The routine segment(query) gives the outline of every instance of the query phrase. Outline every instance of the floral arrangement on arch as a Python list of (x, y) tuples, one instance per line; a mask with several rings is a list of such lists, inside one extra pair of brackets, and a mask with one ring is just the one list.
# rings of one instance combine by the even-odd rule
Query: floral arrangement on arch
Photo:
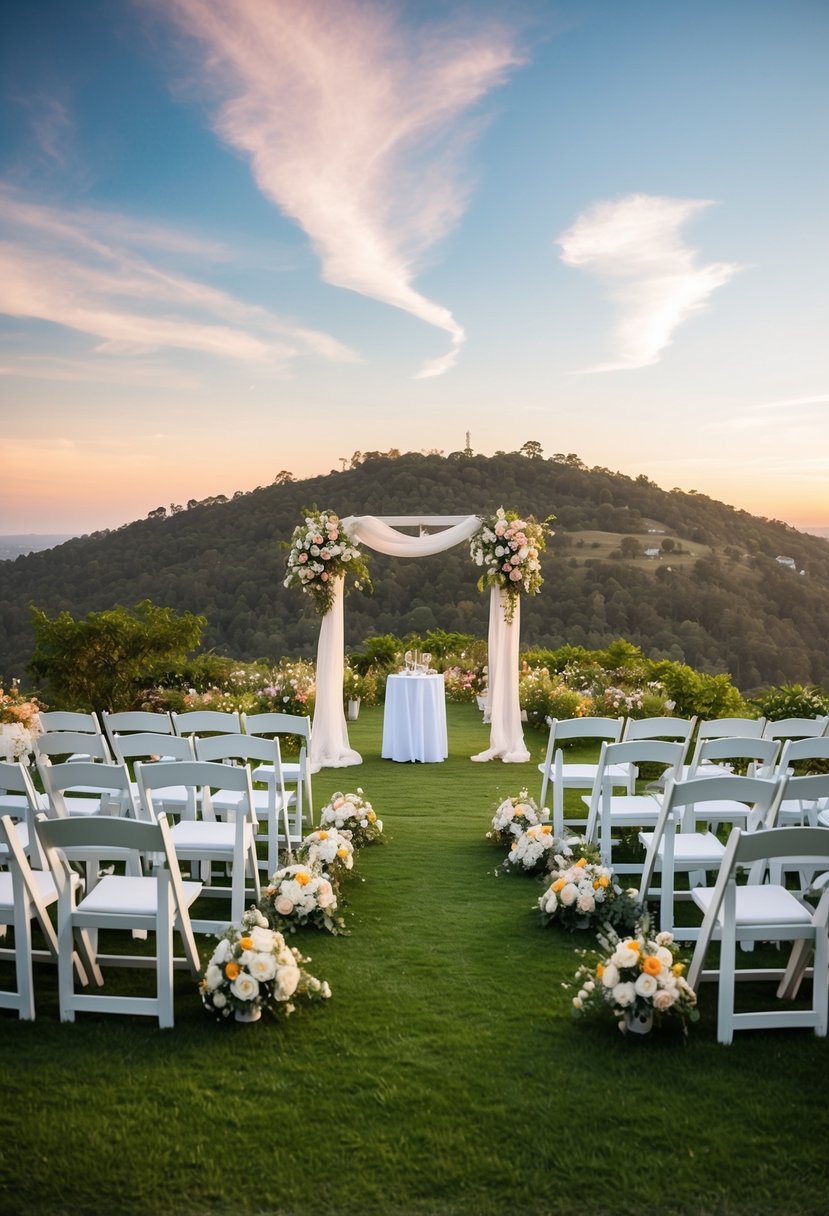
[(599, 950), (593, 952), (596, 961), (580, 966), (574, 977), (579, 989), (572, 1002), (577, 1015), (608, 1008), (622, 1031), (645, 1032), (668, 1017), (678, 1019), (687, 1034), (687, 1023), (698, 1019), (695, 993), (683, 976), (687, 966), (681, 957), (670, 933), (660, 932), (651, 937), (649, 920), (646, 915), (639, 921), (630, 937), (622, 938), (611, 926), (598, 935)]
[(13, 679), (8, 692), (0, 685), (0, 724), (3, 728), (0, 743), (0, 759), (16, 760), (32, 751), (35, 739), (43, 732), (38, 713), (48, 707), (39, 703), (36, 697), (25, 698), (20, 691), (18, 681)]
[(527, 832), (529, 828), (549, 823), (550, 813), (548, 808), (539, 809), (534, 799), (529, 796), (527, 789), (522, 789), (517, 796), (510, 796), (503, 800), (497, 808), (492, 818), (491, 829), (486, 835), (487, 839), (492, 840), (501, 845), (511, 844)]
[(254, 907), (244, 914), (241, 925), (232, 925), (221, 935), (200, 982), (200, 992), (204, 1005), (221, 1019), (234, 1014), (240, 1022), (259, 1019), (264, 1008), (278, 1016), (287, 1016), (294, 1012), (297, 1000), (329, 999), (331, 993), (329, 984), (310, 975), (300, 964), (309, 960), (287, 945), (282, 934), (270, 928), (264, 915)]
[(474, 562), (483, 569), (477, 585), (482, 592), (487, 585), (500, 588), (506, 595), (505, 618), (508, 623), (512, 621), (520, 592), (532, 595), (539, 593), (543, 580), (540, 567), (539, 555), (545, 549), (547, 535), (551, 533), (548, 520), (540, 523), (531, 518), (521, 519), (516, 512), (499, 508), (493, 517), (481, 517), (481, 526), (470, 540), (470, 553)]
[(344, 532), (341, 521), (335, 512), (314, 510), (306, 511), (304, 523), (295, 529), (291, 539), (284, 585), (288, 587), (298, 586), (314, 600), (316, 610), (321, 616), (329, 611), (333, 603), (336, 581), (350, 572), (354, 577), (354, 585), (359, 589), (370, 589), (371, 585), (368, 567), (363, 552)]
[[(572, 852), (569, 859), (561, 854), (555, 855), (549, 877), (549, 885), (537, 902), (545, 923), (556, 923), (571, 931), (594, 928), (597, 922), (615, 926), (633, 928), (642, 911), (633, 891), (625, 891), (614, 881), (612, 869), (600, 864), (597, 848), (584, 842), (571, 843)], [(581, 853), (577, 860), (573, 859), (573, 853)]]
[(332, 884), (337, 887), (341, 878), (353, 868), (354, 847), (349, 833), (339, 831), (333, 827), (319, 829), (305, 836), (297, 852), (298, 860), (313, 868), (318, 867), (325, 871)]
[(344, 920), (337, 916), (337, 896), (333, 885), (320, 868), (313, 868), (300, 863), (281, 868), (274, 873), (263, 895), (259, 907), (270, 927), (280, 932), (295, 932), (298, 927), (311, 926), (336, 934), (345, 932)]
[(348, 793), (335, 792), (320, 814), (320, 828), (324, 830), (332, 828), (339, 832), (348, 834), (353, 848), (359, 849), (369, 844), (383, 841), (383, 822), (378, 817), (371, 804), (365, 797), (362, 788), (358, 787), (357, 791)]

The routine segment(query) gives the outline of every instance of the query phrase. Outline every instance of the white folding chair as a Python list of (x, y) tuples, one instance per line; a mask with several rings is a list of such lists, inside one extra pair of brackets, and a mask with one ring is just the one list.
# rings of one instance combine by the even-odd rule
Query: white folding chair
[[(298, 761), (282, 761), (282, 776), (286, 786), (293, 786), (299, 791), (300, 783), (303, 788), (302, 798), (297, 798), (296, 807), (306, 810), (311, 824), (314, 819), (311, 765), (311, 735), (312, 725), (310, 716), (293, 715), (274, 712), (265, 712), (257, 714), (240, 714), (243, 731), (250, 735), (269, 737), (290, 736), (300, 740), (300, 753)], [(272, 779), (268, 766), (259, 766), (252, 774), (254, 782), (266, 783)], [(302, 833), (300, 824), (300, 839)]]
[[(785, 741), (778, 763), (778, 771), (789, 776), (794, 774), (794, 764), (807, 767), (807, 772), (798, 775), (809, 775), (808, 770), (810, 762), (819, 762), (825, 765), (829, 763), (829, 737), (820, 736)], [(792, 782), (780, 811), (779, 822), (780, 826), (819, 826), (819, 814), (829, 807), (829, 800), (822, 796), (809, 797), (796, 794), (798, 786)]]
[(761, 737), (766, 722), (765, 718), (752, 719), (741, 717), (732, 717), (698, 722), (694, 750), (690, 764), (683, 765), (681, 776), (682, 781), (688, 779), (693, 770), (695, 780), (701, 777), (726, 775), (731, 771), (724, 765), (716, 764), (711, 759), (701, 760), (702, 749), (710, 740), (731, 738), (756, 739)]
[[(77, 1011), (133, 1014), (156, 1017), (161, 1028), (173, 1027), (173, 966), (186, 966), (195, 980), (199, 971), (199, 960), (188, 911), (202, 890), (199, 882), (183, 882), (165, 815), (156, 824), (99, 816), (82, 819), (51, 820), (39, 815), (36, 826), (58, 890), (58, 960), (61, 1021), (74, 1021)], [(70, 960), (76, 937), (83, 957), (90, 957), (93, 978), (103, 986), (101, 964), (128, 967), (154, 967), (157, 974), (156, 997), (148, 997), (76, 992)], [(151, 878), (140, 874), (104, 876), (92, 891), (79, 898), (68, 857), (90, 851), (94, 855), (113, 850), (133, 852), (137, 861), (141, 854), (155, 854), (162, 859)], [(156, 934), (156, 955), (100, 955), (92, 944), (101, 930), (129, 930)], [(181, 936), (186, 957), (177, 960), (174, 954), (174, 928)]]
[(120, 711), (114, 712), (102, 711), (101, 716), (107, 739), (114, 748), (114, 734), (147, 733), (169, 735), (174, 734), (170, 714), (151, 711)]
[(174, 733), (179, 736), (191, 737), (195, 735), (210, 734), (241, 734), (241, 725), (239, 711), (196, 710), (184, 712), (172, 712), (171, 717)]
[[(113, 743), (117, 758), (125, 765), (139, 761), (146, 763), (182, 761), (193, 761), (195, 757), (192, 741), (189, 737), (181, 737), (145, 732), (138, 732), (131, 734), (114, 734)], [(189, 794), (184, 787), (172, 787), (165, 791), (163, 805), (157, 805), (157, 810), (164, 810), (177, 815), (187, 806)], [(140, 816), (142, 806), (137, 782), (133, 781), (131, 787)]]
[(813, 718), (792, 717), (785, 719), (767, 722), (764, 729), (764, 737), (780, 740), (821, 737), (829, 733), (829, 715)]
[[(15, 820), (20, 821), (20, 831), (24, 849), (28, 848), (31, 826), (34, 814), (46, 807), (45, 798), (35, 789), (28, 767), (22, 761), (10, 762), (0, 761), (0, 814), (8, 814)], [(0, 865), (5, 855), (0, 845)]]
[[(821, 826), (821, 814), (829, 815), (829, 773), (796, 776), (785, 772), (781, 763), (781, 779), (784, 783), (780, 807), (777, 817), (777, 826)], [(793, 883), (784, 879), (784, 875), (798, 872), (798, 890), (804, 894), (815, 882), (815, 868), (807, 858), (785, 862), (771, 862), (769, 880), (776, 883), (783, 883), (791, 890)]]
[[(223, 919), (202, 919), (192, 922), (196, 932), (220, 933), (231, 923), (240, 923), (244, 911), (246, 894), (245, 875), (249, 873), (252, 883), (252, 899), (258, 902), (261, 892), (255, 842), (257, 819), (254, 806), (249, 768), (204, 761), (176, 761), (169, 763), (136, 764), (135, 773), (146, 816), (152, 820), (157, 818), (157, 806), (164, 803), (166, 789), (183, 786), (189, 792), (188, 804), (170, 833), (178, 858), (200, 863), (207, 884), (203, 888), (203, 895), (230, 897), (230, 915)], [(218, 820), (212, 801), (213, 791), (229, 792), (238, 797), (231, 822)], [(212, 866), (223, 863), (230, 866), (230, 887), (213, 885)]]
[[(565, 762), (565, 752), (561, 744), (583, 742), (619, 742), (624, 725), (624, 718), (591, 717), (561, 720), (548, 717), (549, 737), (544, 761), (537, 766), (542, 778), (539, 806), (546, 807), (549, 787), (553, 787), (553, 822), (555, 834), (561, 836), (566, 825), (571, 826), (579, 821), (564, 819), (564, 793), (566, 789), (591, 789), (594, 783), (598, 765), (590, 762)], [(609, 775), (617, 779), (615, 784), (626, 789), (630, 788), (630, 769), (620, 766), (617, 771)]]
[(685, 743), (655, 739), (611, 744), (603, 743), (596, 775), (591, 794), (582, 799), (588, 807), (588, 818), (585, 833), (587, 839), (598, 844), (603, 865), (612, 866), (619, 873), (641, 873), (642, 863), (614, 862), (612, 856), (615, 833), (655, 825), (662, 802), (662, 794), (654, 789), (642, 794), (613, 795), (615, 779), (607, 775), (615, 768), (630, 766), (638, 773), (640, 764), (658, 764), (670, 775), (676, 777), (682, 762), (685, 748)]
[[(697, 940), (699, 928), (676, 924), (676, 902), (691, 900), (690, 888), (696, 883), (703, 884), (707, 872), (720, 870), (725, 850), (725, 844), (710, 830), (697, 830), (698, 820), (707, 823), (707, 803), (714, 802), (720, 807), (726, 803), (740, 809), (734, 815), (751, 830), (773, 826), (782, 793), (783, 779), (752, 778), (729, 775), (680, 782), (670, 778), (666, 784), (664, 799), (653, 831), (640, 833), (639, 838), (646, 850), (640, 888), (642, 899), (657, 898), (659, 906), (659, 930), (673, 933), (676, 940)], [(678, 890), (676, 880), (678, 873), (688, 877), (689, 890)], [(660, 873), (660, 887), (652, 891), (651, 884), (656, 873)]]
[(747, 768), (745, 775), (754, 776), (772, 775), (781, 747), (779, 741), (760, 737), (727, 737), (705, 739), (695, 750), (694, 756), (687, 772), (687, 777), (692, 780), (709, 775), (726, 775), (732, 772), (735, 766)]
[(96, 714), (77, 711), (40, 711), (38, 717), (43, 733), (70, 732), (101, 735), (101, 726)]
[(103, 814), (138, 818), (138, 809), (134, 800), (128, 772), (125, 763), (102, 763), (86, 761), (69, 761), (59, 764), (38, 762), (38, 770), (43, 784), (49, 816), (62, 818)]
[[(289, 806), (299, 800), (298, 820), (301, 826), (302, 781), (298, 785), (297, 792), (287, 793), (282, 773), (279, 739), (235, 734), (198, 738), (195, 743), (198, 760), (250, 764), (259, 760), (275, 774), (263, 790), (253, 788), (253, 799), (259, 825), (265, 828), (266, 857), (259, 860), (259, 867), (271, 875), (279, 868), (279, 847), (280, 839), (288, 853), (292, 853), (292, 845), (300, 842), (292, 840), (288, 816)], [(218, 790), (212, 797), (214, 810), (221, 812), (237, 808), (240, 795)]]
[[(58, 939), (47, 910), (58, 898), (58, 891), (50, 870), (43, 867), (45, 862), (33, 824), (30, 849), (24, 845), (19, 826), (8, 814), (0, 817), (0, 841), (9, 869), (0, 872), (0, 926), (13, 928), (14, 946), (0, 949), (0, 959), (14, 962), (16, 987), (13, 991), (0, 991), (0, 1008), (16, 1009), (22, 1020), (35, 1020), (35, 1010), (32, 961), (58, 962)], [(72, 951), (70, 968), (74, 966), (79, 982), (86, 986), (88, 981), (86, 971), (77, 954)], [(47, 946), (47, 950), (33, 949), (32, 920), (37, 922)], [(78, 876), (74, 875), (71, 881), (77, 884)]]
[[(794, 827), (746, 832), (735, 826), (729, 838), (716, 886), (696, 888), (691, 895), (705, 914), (687, 978), (695, 990), (701, 980), (717, 979), (719, 983), (717, 1038), (720, 1043), (730, 1044), (735, 1030), (787, 1027), (811, 1027), (818, 1036), (826, 1036), (829, 999), (829, 960), (827, 948), (829, 913), (829, 892), (824, 894), (816, 911), (783, 886), (768, 883), (737, 885), (737, 871), (768, 862), (807, 857), (818, 867), (829, 868), (829, 835), (822, 828)], [(789, 996), (794, 970), (803, 975), (802, 958), (795, 968), (737, 968), (737, 940), (760, 942), (788, 941), (804, 943), (814, 954), (811, 1008), (735, 1012), (736, 979), (758, 981), (779, 978), (778, 996)], [(704, 961), (714, 939), (720, 939), (719, 970), (703, 971)]]

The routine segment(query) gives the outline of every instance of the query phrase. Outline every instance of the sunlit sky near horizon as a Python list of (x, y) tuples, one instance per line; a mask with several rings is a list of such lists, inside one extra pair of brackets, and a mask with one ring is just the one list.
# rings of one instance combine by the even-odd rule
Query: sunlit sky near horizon
[(0, 404), (3, 432), (0, 533), (88, 531), (118, 526), (157, 507), (270, 483), (281, 469), (302, 477), (328, 472), (356, 450), (459, 450), (469, 430), (473, 451), (488, 454), (538, 440), (546, 454), (575, 452), (586, 462), (699, 492), (800, 527), (829, 526), (829, 355), (827, 299), (829, 188), (829, 4), (824, 0), (605, 0), (388, 4), (334, 0), (39, 0), (7, 11), (0, 51)]

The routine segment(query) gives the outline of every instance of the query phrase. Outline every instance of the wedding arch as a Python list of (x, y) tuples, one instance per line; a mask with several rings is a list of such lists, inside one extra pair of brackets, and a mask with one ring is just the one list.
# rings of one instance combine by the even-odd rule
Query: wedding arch
[[(545, 525), (529, 524), (500, 509), (489, 521), (478, 516), (353, 516), (342, 519), (330, 512), (308, 513), (304, 527), (296, 529), (291, 544), (286, 585), (298, 585), (314, 596), (321, 621), (318, 645), (316, 697), (311, 746), (312, 771), (325, 767), (345, 767), (362, 763), (362, 757), (350, 745), (343, 703), (344, 653), (344, 584), (346, 572), (353, 569), (358, 579), (368, 577), (359, 545), (390, 556), (417, 558), (436, 554), (469, 541), (477, 564), (485, 568), (481, 580), (490, 583), (487, 708), (490, 722), (490, 746), (471, 759), (481, 762), (499, 758), (506, 763), (524, 763), (531, 759), (523, 738), (518, 686), (520, 618), (520, 588), (538, 590), (541, 582), (537, 551), (544, 546)], [(418, 528), (418, 535), (401, 532), (399, 528)]]

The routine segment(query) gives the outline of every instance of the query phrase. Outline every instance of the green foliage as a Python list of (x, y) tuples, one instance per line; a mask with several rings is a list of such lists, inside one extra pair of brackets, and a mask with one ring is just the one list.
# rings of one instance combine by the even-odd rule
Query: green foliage
[(803, 686), (798, 683), (770, 688), (751, 698), (749, 704), (757, 717), (764, 717), (770, 720), (777, 721), (789, 718), (814, 718), (829, 714), (829, 692), (815, 686)]
[(185, 663), (189, 652), (198, 646), (207, 619), (187, 612), (178, 616), (172, 608), (162, 608), (145, 599), (132, 610), (118, 607), (102, 612), (92, 612), (77, 620), (66, 610), (53, 619), (36, 607), (31, 608), (36, 644), (30, 667), (36, 679), (46, 682), (54, 706), (83, 710), (120, 710), (132, 708), (142, 687), (173, 666)]
[(696, 715), (703, 719), (734, 716), (746, 716), (747, 706), (728, 674), (710, 675), (695, 671), (687, 665), (665, 661), (653, 664), (653, 674), (663, 685), (669, 698), (674, 702), (674, 711), (677, 716), (688, 717)]

